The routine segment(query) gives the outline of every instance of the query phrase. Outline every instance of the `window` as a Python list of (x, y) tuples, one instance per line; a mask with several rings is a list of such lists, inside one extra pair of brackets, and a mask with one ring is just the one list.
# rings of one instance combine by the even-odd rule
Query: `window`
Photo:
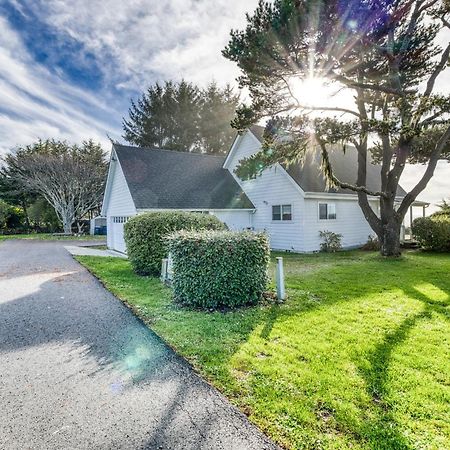
[(113, 223), (126, 223), (128, 221), (129, 217), (123, 216), (113, 216), (112, 219)]
[(292, 206), (290, 205), (273, 205), (272, 208), (272, 220), (275, 221), (291, 221), (292, 219)]
[(319, 219), (322, 220), (331, 220), (336, 219), (336, 209), (335, 204), (329, 203), (319, 203)]

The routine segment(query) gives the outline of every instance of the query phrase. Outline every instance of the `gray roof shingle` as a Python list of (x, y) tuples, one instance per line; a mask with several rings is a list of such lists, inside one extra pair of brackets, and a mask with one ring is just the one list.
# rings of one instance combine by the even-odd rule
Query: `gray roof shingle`
[[(348, 189), (336, 188), (327, 188), (326, 179), (321, 169), (321, 157), (320, 152), (317, 148), (309, 151), (302, 163), (297, 163), (283, 166), (287, 172), (302, 189), (306, 192), (321, 192), (332, 193), (355, 194), (355, 192)], [(342, 147), (336, 146), (329, 151), (329, 157), (335, 175), (340, 181), (355, 184), (357, 173), (357, 152), (354, 146), (347, 145), (344, 153)], [(381, 187), (381, 180), (380, 176), (381, 166), (367, 162), (367, 178), (366, 187), (372, 191), (379, 191)], [(249, 129), (259, 141), (263, 142), (264, 127), (254, 125)], [(406, 193), (401, 186), (398, 186), (397, 193), (397, 197), (404, 197)]]
[(228, 170), (222, 168), (225, 157), (194, 153), (182, 152), (152, 148), (141, 148), (114, 144), (113, 146), (120, 163), (134, 202), (137, 209), (247, 209), (254, 209), (253, 205)]

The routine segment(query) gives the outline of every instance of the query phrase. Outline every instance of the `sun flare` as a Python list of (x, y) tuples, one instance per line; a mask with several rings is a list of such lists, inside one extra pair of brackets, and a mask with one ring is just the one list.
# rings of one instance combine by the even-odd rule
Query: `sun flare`
[(325, 79), (317, 77), (312, 77), (301, 80), (297, 78), (290, 81), (290, 91), (295, 100), (302, 106), (328, 106), (331, 98), (333, 96), (333, 92)]

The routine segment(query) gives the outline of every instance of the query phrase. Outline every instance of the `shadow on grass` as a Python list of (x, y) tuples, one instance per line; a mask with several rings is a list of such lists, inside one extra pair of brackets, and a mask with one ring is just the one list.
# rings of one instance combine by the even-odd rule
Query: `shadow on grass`
[(407, 318), (392, 332), (387, 333), (384, 338), (375, 348), (368, 357), (369, 367), (360, 367), (360, 373), (366, 382), (366, 390), (373, 399), (375, 418), (365, 424), (364, 430), (366, 435), (369, 436), (374, 448), (397, 449), (411, 449), (411, 444), (402, 433), (394, 415), (394, 405), (389, 400), (391, 392), (389, 386), (389, 370), (395, 349), (406, 341), (412, 329), (422, 320), (431, 320), (433, 313), (441, 314), (445, 319), (449, 320), (448, 302), (438, 302), (429, 298), (415, 288), (411, 288), (403, 286), (402, 289), (407, 296), (423, 303), (424, 307), (422, 311)]

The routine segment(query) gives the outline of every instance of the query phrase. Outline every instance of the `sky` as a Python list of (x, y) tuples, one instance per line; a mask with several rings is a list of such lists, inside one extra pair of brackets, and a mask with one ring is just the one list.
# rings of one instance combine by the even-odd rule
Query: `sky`
[[(0, 155), (19, 145), (31, 143), (37, 139), (50, 137), (76, 142), (91, 138), (101, 143), (107, 151), (110, 147), (109, 138), (121, 140), (121, 118), (126, 116), (131, 98), (135, 99), (152, 83), (169, 79), (184, 79), (203, 85), (213, 80), (220, 84), (233, 83), (239, 74), (236, 65), (221, 57), (221, 51), (229, 40), (230, 29), (242, 29), (246, 24), (245, 13), (255, 10), (258, 0), (65, 0), (0, 0)], [(438, 167), (435, 177), (419, 198), (436, 203), (450, 195), (450, 164), (442, 162)], [(411, 188), (424, 167), (408, 167), (402, 182), (405, 188)]]

